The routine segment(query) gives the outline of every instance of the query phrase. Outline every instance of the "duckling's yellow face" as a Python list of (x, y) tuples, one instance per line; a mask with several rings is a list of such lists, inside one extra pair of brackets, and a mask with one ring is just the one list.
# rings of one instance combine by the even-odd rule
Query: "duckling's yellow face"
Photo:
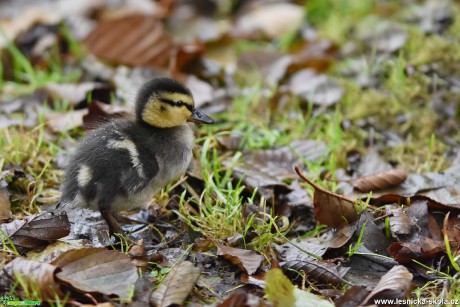
[(146, 104), (141, 114), (142, 120), (151, 125), (156, 127), (165, 128), (179, 126), (183, 124), (192, 116), (194, 109), (194, 102), (192, 96), (182, 93), (160, 92), (152, 96)]

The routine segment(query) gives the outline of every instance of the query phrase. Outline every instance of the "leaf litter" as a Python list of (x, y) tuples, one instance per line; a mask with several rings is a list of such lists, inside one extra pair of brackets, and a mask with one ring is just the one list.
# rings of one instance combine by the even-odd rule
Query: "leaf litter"
[[(126, 284), (134, 291), (132, 302), (163, 305), (205, 304), (267, 306), (273, 303), (299, 306), (300, 302), (322, 305), (354, 306), (372, 304), (374, 298), (414, 298), (411, 288), (430, 280), (439, 281), (441, 274), (454, 275), (460, 238), (458, 213), (460, 189), (458, 135), (455, 126), (458, 119), (458, 68), (453, 35), (458, 17), (452, 1), (410, 1), (399, 10), (392, 4), (372, 6), (372, 11), (354, 19), (341, 16), (334, 3), (319, 23), (311, 13), (317, 0), (306, 3), (242, 3), (232, 7), (218, 1), (205, 10), (199, 3), (166, 1), (113, 3), (107, 2), (68, 4), (61, 0), (51, 15), (41, 13), (55, 3), (40, 0), (32, 10), (23, 2), (0, 4), (0, 11), (18, 11), (7, 20), (0, 14), (2, 27), (13, 46), (2, 38), (1, 123), (1, 143), (0, 212), (2, 235), (2, 291), (13, 291), (11, 282), (20, 280), (27, 269), (31, 275), (22, 286), (38, 283), (42, 299), (50, 302), (66, 293), (76, 303), (119, 304), (110, 298), (129, 300)], [(78, 217), (71, 226), (63, 215), (34, 215), (63, 178), (55, 157), (62, 154), (84, 131), (117, 117), (128, 115), (136, 87), (149, 77), (169, 74), (190, 86), (198, 107), (212, 111), (218, 120), (215, 130), (198, 129), (198, 157), (204, 139), (209, 138), (214, 157), (208, 156), (215, 168), (210, 172), (209, 165), (197, 162), (185, 180), (153, 199), (144, 220), (154, 223), (134, 233), (124, 244), (112, 246), (98, 212), (67, 212)], [(202, 199), (222, 216), (226, 213), (221, 203), (232, 204), (232, 198), (224, 192), (240, 182), (242, 188), (237, 205), (223, 224), (197, 224), (185, 218), (193, 213), (206, 222)], [(22, 151), (12, 131), (17, 127), (33, 130), (36, 125), (37, 143), (27, 148), (47, 148), (48, 152)], [(208, 238), (229, 223), (236, 228), (223, 238)], [(216, 190), (210, 189), (208, 172), (213, 173)], [(188, 216), (181, 208), (184, 196), (189, 203)], [(279, 260), (285, 273), (275, 268)], [(238, 286), (245, 291), (228, 293)], [(25, 259), (17, 254), (26, 255), (40, 260)], [(330, 26), (339, 19), (342, 27)], [(254, 72), (260, 75), (258, 80), (251, 79)], [(243, 100), (256, 93), (256, 99)], [(286, 17), (273, 19), (275, 13)], [(85, 44), (87, 51), (77, 49)]]

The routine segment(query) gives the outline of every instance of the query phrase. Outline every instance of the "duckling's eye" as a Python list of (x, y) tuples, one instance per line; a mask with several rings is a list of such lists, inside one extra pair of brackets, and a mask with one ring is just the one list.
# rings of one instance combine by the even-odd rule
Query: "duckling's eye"
[(178, 107), (181, 107), (185, 105), (185, 103), (181, 101), (177, 101), (176, 103), (175, 101), (175, 105)]

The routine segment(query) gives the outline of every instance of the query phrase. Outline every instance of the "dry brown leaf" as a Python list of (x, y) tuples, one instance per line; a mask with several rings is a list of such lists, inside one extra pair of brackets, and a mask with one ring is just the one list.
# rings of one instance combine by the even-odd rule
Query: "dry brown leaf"
[(11, 204), (8, 196), (3, 189), (0, 188), (0, 223), (4, 223), (2, 222), (12, 219)]
[(373, 296), (391, 293), (390, 297), (394, 298), (397, 297), (406, 297), (410, 289), (413, 276), (406, 267), (398, 265), (394, 267), (383, 276), (382, 277), (377, 285), (368, 295), (361, 304), (365, 305)]
[(136, 267), (131, 262), (130, 258), (126, 255), (113, 250), (108, 250), (104, 248), (84, 248), (82, 249), (69, 251), (61, 255), (51, 263), (61, 268), (61, 272), (56, 275), (58, 279), (64, 281), (80, 291), (89, 292), (98, 292), (107, 295), (111, 295), (115, 294), (124, 299), (127, 299), (129, 295), (129, 290), (135, 283), (138, 278)]
[(56, 299), (56, 295), (63, 296), (55, 279), (55, 272), (57, 267), (51, 264), (41, 262), (33, 260), (26, 259), (22, 257), (16, 257), (15, 259), (4, 267), (5, 272), (10, 276), (16, 279), (24, 280), (30, 286), (29, 289), (39, 289), (44, 300), (51, 299)]
[(150, 16), (136, 15), (126, 17), (101, 21), (85, 40), (85, 44), (91, 52), (100, 58), (116, 63), (134, 66), (144, 66), (156, 68), (167, 66), (173, 48), (173, 44), (171, 40), (165, 32), (163, 26), (159, 20)]
[(449, 241), (454, 243), (456, 246), (460, 246), (460, 220), (459, 216), (455, 214), (451, 216), (450, 217), (450, 212), (448, 212), (445, 218), (442, 231), (444, 235), (447, 235)]
[(315, 184), (305, 177), (297, 166), (294, 167), (298, 175), (306, 182), (312, 186), (315, 190), (313, 198), (314, 212), (315, 216), (319, 223), (327, 225), (334, 228), (339, 228), (349, 224), (355, 221), (360, 217), (355, 207), (354, 200), (348, 198), (325, 190)]
[(202, 45), (198, 43), (180, 46), (174, 44), (169, 36), (165, 31), (161, 21), (151, 16), (147, 16), (138, 14), (115, 19), (109, 19), (101, 21), (85, 40), (85, 44), (92, 53), (100, 58), (110, 62), (132, 66), (150, 67), (155, 69), (162, 68), (168, 68), (176, 72), (180, 71), (200, 57), (204, 50)]
[(361, 192), (366, 193), (371, 191), (384, 189), (400, 185), (402, 183), (406, 180), (408, 174), (406, 171), (397, 169), (381, 172), (366, 176), (358, 178), (353, 181), (353, 186)]
[(190, 261), (184, 261), (171, 269), (166, 278), (156, 291), (152, 293), (151, 299), (151, 303), (158, 307), (165, 307), (173, 305), (182, 306), (185, 300), (193, 288), (200, 274), (200, 269), (195, 267)]
[(387, 208), (387, 214), (391, 214), (389, 221), (391, 233), (395, 236), (398, 235), (407, 235), (411, 234), (413, 227), (415, 223), (412, 218), (407, 215), (400, 207), (395, 208)]
[(370, 291), (368, 290), (367, 290), (366, 286), (360, 285), (355, 285), (349, 288), (348, 288), (344, 294), (334, 301), (335, 307), (339, 307), (360, 306), (360, 304)]
[(388, 254), (399, 263), (404, 264), (413, 262), (413, 260), (419, 260), (431, 259), (435, 257), (437, 253), (445, 250), (445, 246), (443, 241), (439, 241), (428, 238), (425, 237), (416, 243), (402, 242), (396, 242), (390, 245), (388, 249)]
[(51, 240), (56, 240), (66, 236), (70, 233), (70, 224), (66, 214), (54, 214), (44, 212), (28, 217), (24, 220), (16, 220), (10, 223), (4, 224), (1, 225), (1, 231), (0, 236), (5, 235), (11, 239), (16, 247), (33, 248), (46, 244)]
[(272, 304), (266, 302), (266, 301), (255, 295), (250, 293), (241, 292), (235, 291), (237, 292), (234, 292), (221, 303), (216, 307), (238, 307), (242, 306), (261, 307), (265, 307), (272, 306)]
[(229, 247), (221, 244), (215, 243), (218, 249), (217, 254), (225, 258), (234, 264), (238, 266), (238, 267), (249, 275), (253, 275), (259, 267), (264, 259), (264, 257), (258, 254), (253, 251), (242, 249)]

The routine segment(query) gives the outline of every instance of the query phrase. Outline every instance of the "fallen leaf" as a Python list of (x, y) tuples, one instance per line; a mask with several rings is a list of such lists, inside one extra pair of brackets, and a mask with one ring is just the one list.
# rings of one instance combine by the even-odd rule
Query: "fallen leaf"
[(11, 205), (10, 201), (8, 196), (2, 188), (0, 188), (0, 223), (2, 223), (12, 218)]
[(195, 267), (190, 261), (184, 261), (171, 269), (166, 278), (158, 288), (152, 294), (151, 299), (151, 303), (158, 307), (165, 307), (173, 305), (182, 306), (185, 300), (193, 288), (200, 274), (200, 269)]
[(51, 129), (51, 131), (56, 133), (59, 132), (66, 132), (73, 129), (83, 126), (83, 117), (88, 111), (84, 109), (79, 110), (74, 110), (66, 112), (47, 112), (45, 116), (47, 126)]
[(216, 306), (219, 307), (239, 307), (243, 306), (260, 307), (268, 307), (272, 305), (267, 304), (266, 301), (253, 294), (244, 292), (240, 292), (236, 291), (237, 292), (234, 292), (221, 303)]
[(281, 269), (277, 268), (272, 268), (266, 275), (266, 284), (265, 291), (267, 299), (275, 306), (280, 307), (298, 307), (307, 306), (330, 307), (335, 306), (331, 303), (314, 294), (296, 288), (291, 282), (283, 273)]
[(338, 307), (352, 307), (359, 306), (361, 303), (366, 297), (370, 291), (365, 288), (367, 287), (360, 285), (354, 285), (346, 290), (346, 292), (341, 296), (335, 300), (334, 301), (335, 306)]
[(445, 245), (443, 241), (438, 241), (428, 238), (423, 238), (416, 243), (400, 242), (396, 242), (390, 245), (388, 249), (388, 254), (400, 264), (412, 263), (414, 259), (419, 261), (428, 259), (432, 259), (440, 252), (445, 251)]
[(361, 304), (364, 305), (372, 298), (377, 296), (382, 297), (380, 296), (395, 298), (402, 298), (407, 297), (410, 289), (413, 276), (407, 269), (406, 267), (398, 265), (394, 267), (383, 276), (377, 285), (367, 296)]
[(296, 280), (299, 276), (298, 272), (303, 272), (309, 281), (315, 281), (319, 283), (328, 285), (330, 284), (338, 286), (342, 286), (350, 283), (342, 278), (346, 273), (348, 269), (346, 268), (340, 268), (336, 265), (331, 263), (321, 263), (317, 261), (310, 261), (292, 260), (288, 262), (283, 264), (282, 268), (286, 275), (291, 278), (292, 281)]
[(150, 67), (154, 69), (163, 68), (170, 68), (176, 71), (182, 70), (185, 66), (194, 61), (203, 53), (203, 47), (199, 44), (192, 44), (180, 46), (176, 45), (165, 31), (161, 21), (151, 16), (146, 16), (142, 14), (135, 14), (124, 17), (112, 19), (102, 20), (88, 36), (84, 42), (90, 52), (100, 58), (113, 63), (122, 64), (130, 66)]
[(264, 259), (264, 257), (258, 254), (253, 251), (242, 249), (230, 247), (216, 243), (215, 243), (218, 249), (217, 254), (223, 257), (239, 267), (239, 268), (245, 272), (249, 275), (253, 275), (259, 267)]
[(297, 95), (314, 104), (326, 107), (331, 106), (341, 99), (344, 91), (341, 85), (336, 81), (326, 76), (327, 75), (317, 74), (313, 69), (304, 69), (294, 74), (289, 81), (289, 90), (295, 95)]
[(82, 82), (77, 84), (69, 83), (49, 83), (42, 89), (47, 91), (54, 99), (69, 102), (73, 106), (85, 101), (89, 97), (91, 97), (91, 100), (96, 100), (109, 104), (111, 101), (111, 97), (114, 93), (114, 89), (113, 86), (107, 83), (97, 82)]
[[(241, 16), (237, 21), (235, 26), (230, 33), (237, 37), (255, 38), (259, 32), (269, 38), (279, 38), (285, 34), (291, 32), (300, 27), (303, 21), (304, 9), (300, 6), (288, 3), (274, 3), (272, 4), (265, 4), (256, 6), (250, 11)], [(274, 15), (276, 15), (277, 19), (273, 19)]]
[(55, 300), (57, 296), (62, 298), (62, 293), (58, 284), (55, 278), (55, 273), (58, 268), (54, 265), (33, 260), (26, 259), (22, 257), (16, 257), (15, 259), (6, 265), (3, 269), (8, 275), (18, 281), (20, 280), (26, 283), (29, 287), (29, 289), (37, 289), (44, 300)]
[(339, 248), (343, 246), (347, 243), (348, 243), (354, 234), (357, 228), (357, 223), (353, 223), (353, 224), (343, 226), (335, 231), (333, 236), (327, 244), (329, 248)]
[(412, 233), (412, 230), (415, 225), (414, 220), (410, 217), (399, 207), (390, 207), (386, 206), (386, 213), (390, 215), (389, 220), (390, 230), (393, 236), (396, 237), (399, 235), (408, 235)]
[(294, 285), (290, 281), (279, 268), (275, 268), (268, 271), (266, 275), (266, 282), (265, 293), (268, 300), (273, 303), (274, 306), (283, 307), (291, 307), (295, 305), (296, 299), (294, 295)]
[(326, 252), (328, 248), (327, 242), (325, 242), (322, 238), (308, 237), (310, 238), (298, 239), (294, 239), (279, 246), (278, 251), (285, 261), (291, 261), (300, 260), (307, 261), (315, 259), (320, 259)]
[(314, 294), (301, 289), (295, 288), (294, 291), (295, 303), (294, 307), (316, 306), (317, 307), (334, 307), (335, 305), (320, 296)]
[(313, 200), (314, 210), (315, 216), (319, 223), (327, 225), (334, 228), (339, 228), (355, 221), (360, 217), (356, 210), (355, 205), (353, 200), (343, 196), (324, 190), (305, 177), (297, 166), (295, 166), (295, 170), (300, 177), (315, 189)]
[(366, 193), (371, 191), (380, 190), (392, 187), (397, 186), (406, 180), (408, 175), (406, 171), (401, 170), (397, 169), (387, 171), (378, 173), (358, 178), (353, 181), (353, 186), (361, 192)]
[(55, 276), (60, 280), (64, 281), (80, 291), (89, 292), (98, 292), (107, 295), (117, 295), (123, 299), (128, 299), (129, 295), (129, 290), (135, 283), (138, 278), (136, 267), (131, 262), (130, 258), (126, 255), (113, 250), (108, 250), (104, 248), (84, 248), (76, 250), (71, 250), (61, 255), (51, 263), (62, 270)]
[(113, 62), (133, 66), (144, 66), (156, 68), (161, 67), (166, 67), (170, 59), (173, 43), (166, 33), (160, 21), (150, 16), (138, 15), (133, 15), (125, 17), (100, 21), (96, 27), (88, 36), (85, 40), (85, 44), (90, 52), (101, 58)]
[(376, 49), (378, 51), (391, 53), (403, 47), (408, 37), (408, 35), (404, 29), (399, 25), (388, 20), (379, 19), (374, 16), (370, 16), (362, 21), (358, 26), (357, 32), (357, 36), (371, 47)]
[(11, 239), (14, 245), (18, 247), (29, 248), (34, 248), (46, 244), (51, 240), (56, 240), (66, 236), (70, 233), (70, 224), (66, 214), (53, 214), (45, 212), (42, 212), (28, 217), (24, 220), (15, 220), (12, 222), (0, 225), (1, 229), (0, 237), (4, 238), (5, 236)]

